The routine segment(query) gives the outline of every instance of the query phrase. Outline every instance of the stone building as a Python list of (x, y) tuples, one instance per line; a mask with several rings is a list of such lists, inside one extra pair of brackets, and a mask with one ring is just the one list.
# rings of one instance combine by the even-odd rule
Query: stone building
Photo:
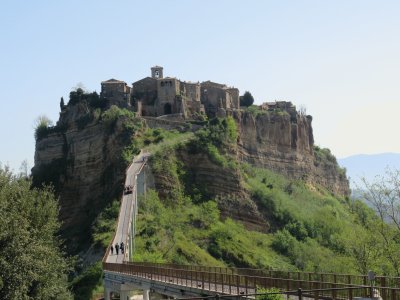
[(236, 88), (230, 88), (225, 85), (209, 81), (201, 82), (201, 101), (205, 108), (206, 114), (213, 117), (217, 115), (220, 110), (222, 110), (226, 112), (230, 110), (240, 109), (239, 90)]
[(163, 72), (163, 67), (159, 66), (155, 66), (151, 68), (151, 77), (146, 77), (133, 83), (131, 89), (125, 82), (113, 79), (102, 82), (101, 97), (106, 98), (110, 101), (110, 104), (115, 104), (125, 107), (132, 105), (137, 114), (141, 116), (149, 116), (156, 117), (166, 115), (177, 118), (192, 119), (197, 117), (202, 114), (206, 114), (210, 117), (225, 115), (229, 112), (240, 108), (239, 97), (239, 90), (225, 85), (208, 81), (200, 83), (182, 81), (174, 77), (164, 77)]
[(155, 117), (165, 115), (173, 115), (177, 118), (184, 118), (182, 119), (192, 118), (197, 114), (204, 114), (205, 112), (204, 107), (200, 100), (200, 84), (198, 83), (185, 82), (173, 77), (163, 77), (163, 68), (159, 66), (151, 67), (151, 77), (147, 77), (133, 83), (131, 95), (134, 103), (135, 109), (138, 115)]
[(122, 107), (127, 107), (131, 106), (131, 89), (126, 82), (114, 79), (109, 80), (101, 82), (101, 91), (100, 95), (103, 99), (107, 99), (110, 105), (116, 105)]

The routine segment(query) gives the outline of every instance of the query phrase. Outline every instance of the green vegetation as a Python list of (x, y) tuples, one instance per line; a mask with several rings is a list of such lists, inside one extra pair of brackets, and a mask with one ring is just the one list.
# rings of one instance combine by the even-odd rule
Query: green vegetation
[(240, 96), (240, 106), (244, 106), (248, 107), (252, 105), (253, 105), (254, 101), (254, 97), (252, 95), (249, 91), (244, 91), (246, 92), (242, 95), (244, 96)]
[(75, 104), (81, 103), (85, 103), (89, 105), (94, 109), (98, 108), (103, 109), (107, 106), (107, 102), (105, 99), (101, 99), (97, 93), (97, 92), (88, 93), (86, 92), (81, 88), (77, 88), (76, 90), (70, 92), (68, 106), (77, 105)]
[(53, 123), (47, 116), (43, 115), (41, 116), (39, 116), (35, 122), (35, 140), (37, 140), (37, 141), (41, 139), (48, 134), (48, 128), (52, 126), (53, 124)]
[(27, 178), (14, 176), (6, 169), (0, 168), (0, 253), (0, 299), (72, 299), (71, 295), (68, 289), (67, 275), (70, 270), (70, 263), (64, 258), (56, 233), (59, 229), (57, 202), (51, 189), (47, 188), (41, 189), (30, 189), (31, 182)]
[(286, 260), (267, 247), (271, 244), (271, 239), (265, 234), (247, 231), (242, 225), (230, 219), (220, 221), (220, 214), (215, 201), (209, 201), (196, 205), (187, 196), (180, 204), (173, 201), (165, 202), (160, 200), (156, 192), (151, 190), (147, 194), (146, 198), (139, 201), (139, 216), (137, 224), (137, 235), (135, 241), (134, 261), (169, 262), (184, 264), (193, 264), (219, 266), (233, 265), (251, 267), (265, 267), (272, 266), (286, 269), (290, 267)]
[(92, 299), (94, 296), (102, 294), (103, 290), (103, 285), (102, 276), (103, 274), (102, 265), (100, 261), (92, 265), (85, 270), (79, 275), (73, 279), (72, 284), (72, 290), (74, 294), (74, 300), (85, 300)]
[(217, 118), (213, 119), (203, 128), (197, 131), (194, 138), (189, 145), (189, 151), (192, 153), (198, 153), (200, 152), (207, 153), (209, 158), (215, 163), (220, 166), (226, 168), (228, 167), (234, 169), (236, 168), (236, 164), (230, 155), (236, 147), (237, 137), (238, 137), (236, 123), (232, 117), (225, 118)]
[(111, 107), (102, 114), (102, 120), (106, 125), (111, 126), (115, 125), (115, 124), (119, 118), (123, 117), (127, 117), (129, 119), (133, 120), (135, 117), (135, 113), (124, 108), (120, 108), (116, 105), (112, 105)]
[(335, 156), (331, 153), (330, 149), (325, 148), (321, 148), (318, 146), (314, 146), (314, 152), (315, 160), (314, 162), (315, 166), (323, 165), (327, 168), (337, 170), (341, 179), (345, 179), (346, 177), (346, 170), (345, 168), (341, 168), (338, 164)]
[(400, 277), (400, 242), (399, 238), (400, 234), (400, 216), (399, 212), (400, 204), (400, 170), (395, 170), (388, 168), (383, 175), (376, 177), (373, 182), (369, 182), (363, 178), (363, 185), (361, 191), (361, 197), (374, 208), (378, 215), (374, 218), (369, 215), (364, 207), (353, 205), (358, 213), (362, 216), (363, 226), (369, 229), (370, 234), (366, 234), (362, 232), (358, 232), (359, 238), (352, 249), (354, 255), (359, 258), (360, 265), (360, 269), (367, 269), (371, 263), (380, 264), (386, 267), (386, 273), (393, 274)]
[(104, 248), (107, 248), (111, 241), (114, 233), (116, 229), (116, 221), (118, 217), (120, 206), (120, 201), (115, 200), (101, 212), (96, 219), (92, 227), (92, 237), (94, 243), (100, 245)]
[(259, 294), (266, 293), (263, 295), (258, 295), (256, 296), (256, 300), (284, 300), (285, 298), (279, 289), (273, 288), (268, 289), (262, 288), (257, 288), (257, 294)]
[(193, 133), (189, 132), (181, 133), (175, 130), (169, 131), (160, 128), (154, 129), (148, 128), (144, 130), (141, 126), (136, 128), (134, 128), (132, 132), (134, 132), (139, 129), (143, 129), (135, 135), (131, 134), (131, 141), (129, 145), (125, 147), (122, 153), (122, 157), (124, 161), (128, 164), (132, 161), (133, 157), (139, 153), (141, 149), (146, 152), (154, 153), (159, 151), (160, 149), (174, 146), (189, 140), (193, 137)]
[(246, 109), (247, 113), (248, 112), (254, 116), (255, 117), (259, 116), (260, 115), (267, 115), (269, 111), (263, 110), (258, 106), (256, 105), (252, 105), (248, 107)]
[[(151, 189), (139, 202), (139, 215), (136, 226), (134, 260), (139, 261), (225, 266), (342, 273), (366, 273), (370, 268), (381, 274), (399, 274), (400, 264), (398, 233), (394, 227), (377, 218), (373, 211), (361, 202), (334, 196), (325, 189), (300, 181), (290, 180), (267, 170), (258, 169), (245, 164), (239, 164), (236, 159), (237, 131), (235, 120), (231, 117), (200, 121), (205, 126), (194, 133), (145, 128), (143, 122), (131, 111), (112, 106), (107, 110), (102, 110), (104, 101), (93, 93), (89, 96), (82, 91), (71, 92), (69, 105), (87, 102), (91, 108), (88, 113), (75, 122), (80, 130), (95, 121), (99, 122), (111, 133), (117, 134), (123, 149), (118, 161), (111, 162), (103, 175), (103, 182), (113, 182), (116, 173), (121, 174), (124, 169), (141, 150), (152, 153), (150, 162), (156, 181), (157, 192)], [(244, 196), (253, 201), (268, 224), (268, 233), (250, 231), (240, 222), (222, 216), (217, 203), (221, 203), (219, 198), (208, 191), (206, 184), (200, 183), (191, 166), (191, 157), (199, 158), (237, 176), (241, 181)], [(92, 211), (88, 219), (92, 246), (106, 248), (114, 233), (119, 207), (119, 201), (108, 202), (118, 196), (110, 192), (96, 211)], [(101, 264), (97, 263), (86, 269), (73, 280), (72, 288), (78, 299), (88, 299), (101, 289)], [(58, 180), (71, 162), (61, 159), (33, 170), (33, 186), (38, 187), (43, 183), (54, 185), (56, 191), (60, 189)], [(328, 149), (315, 148), (315, 165), (338, 170), (341, 177), (345, 177), (345, 170), (339, 168), (335, 158)], [(35, 134), (37, 141), (57, 129), (44, 119), (38, 124)], [(246, 110), (255, 116), (270, 113), (250, 104)], [(280, 300), (282, 296), (270, 294), (256, 298)], [(282, 110), (274, 110), (270, 115), (284, 115), (289, 113)], [(8, 283), (0, 273), (0, 288)]]
[(210, 156), (209, 149), (212, 145), (225, 160), (231, 159), (229, 152), (234, 146), (237, 138), (236, 125), (232, 118), (212, 120), (207, 127), (196, 132), (193, 139), (185, 140), (176, 139), (177, 143), (166, 146), (161, 144), (149, 160), (155, 176), (160, 179), (157, 188), (163, 200), (161, 201), (158, 194), (154, 191), (149, 191), (146, 198), (139, 201), (139, 208), (140, 212), (137, 225), (137, 237), (135, 241), (134, 261), (170, 262), (188, 264), (254, 267), (271, 267), (287, 269), (293, 269), (286, 258), (276, 253), (272, 248), (272, 237), (258, 232), (249, 232), (243, 225), (230, 219), (221, 220), (220, 213), (215, 200), (209, 198), (204, 188), (198, 186), (192, 187), (193, 182), (188, 179), (188, 169), (179, 158), (180, 153), (184, 153), (188, 151), (193, 154), (200, 153), (205, 153)]
[[(224, 265), (229, 266), (308, 271), (313, 272), (364, 273), (370, 269), (383, 274), (396, 274), (396, 266), (378, 249), (374, 248), (374, 243), (382, 242), (372, 224), (376, 224), (377, 218), (373, 211), (359, 201), (350, 202), (347, 198), (336, 197), (330, 192), (319, 186), (313, 186), (305, 182), (289, 180), (268, 170), (258, 169), (245, 164), (241, 166), (243, 185), (269, 225), (269, 234), (247, 230), (241, 223), (230, 219), (222, 219), (214, 198), (208, 194), (207, 188), (196, 184), (192, 177), (188, 180), (190, 166), (185, 165), (180, 156), (204, 153), (217, 165), (221, 165), (210, 152), (214, 151), (226, 161), (232, 160), (229, 149), (233, 149), (236, 138), (234, 122), (217, 119), (209, 122), (208, 126), (197, 132), (192, 140), (167, 147), (160, 147), (152, 156), (150, 162), (154, 173), (158, 181), (158, 194), (153, 191), (149, 193), (147, 198), (140, 201), (135, 260), (182, 263)], [(336, 159), (325, 149), (318, 154), (321, 163), (329, 163), (336, 168)]]

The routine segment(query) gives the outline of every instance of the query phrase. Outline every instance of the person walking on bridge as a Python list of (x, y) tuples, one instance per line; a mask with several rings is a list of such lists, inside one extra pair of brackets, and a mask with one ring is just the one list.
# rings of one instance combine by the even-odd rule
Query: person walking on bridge
[(113, 255), (113, 252), (114, 248), (112, 244), (110, 249), (111, 251), (111, 255)]
[(124, 243), (122, 241), (120, 244), (121, 253), (124, 254), (124, 249), (125, 251), (124, 247)]
[(117, 242), (115, 245), (116, 254), (118, 255), (119, 253), (119, 246)]

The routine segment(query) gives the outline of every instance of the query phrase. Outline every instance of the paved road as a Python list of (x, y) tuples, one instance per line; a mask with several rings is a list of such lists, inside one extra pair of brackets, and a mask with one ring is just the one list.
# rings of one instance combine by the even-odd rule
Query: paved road
[[(128, 236), (129, 226), (131, 226), (132, 216), (134, 212), (136, 200), (136, 177), (140, 172), (146, 161), (148, 154), (142, 152), (134, 158), (133, 162), (128, 169), (126, 173), (125, 187), (129, 185), (133, 187), (132, 193), (128, 194), (124, 194), (121, 201), (121, 205), (119, 215), (117, 228), (115, 236), (112, 245), (119, 244), (124, 241), (125, 249), (128, 245)], [(121, 254), (120, 250), (118, 256), (114, 248), (114, 254), (109, 254), (106, 261), (113, 263), (121, 263), (125, 260), (128, 260), (128, 250), (124, 251), (126, 253)]]

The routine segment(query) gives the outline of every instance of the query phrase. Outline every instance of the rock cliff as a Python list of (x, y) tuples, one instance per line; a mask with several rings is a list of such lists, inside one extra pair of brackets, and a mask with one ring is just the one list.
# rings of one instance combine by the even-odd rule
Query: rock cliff
[(285, 112), (265, 112), (255, 115), (249, 112), (244, 112), (235, 116), (239, 126), (239, 137), (238, 146), (239, 156), (241, 160), (256, 166), (270, 169), (294, 179), (301, 179), (324, 187), (336, 194), (345, 196), (349, 195), (349, 184), (347, 178), (337, 165), (336, 160), (332, 155), (322, 157), (314, 152), (314, 142), (312, 124), (312, 117), (303, 115), (296, 112), (289, 113)]
[(60, 217), (62, 223), (63, 236), (70, 241), (69, 246), (76, 247), (84, 242), (78, 239), (87, 237), (91, 224), (97, 215), (111, 199), (118, 198), (123, 188), (125, 166), (121, 161), (121, 153), (126, 144), (122, 118), (114, 123), (110, 131), (110, 125), (99, 121), (92, 112), (88, 112), (86, 106), (78, 104), (69, 107), (60, 115), (60, 119), (56, 127), (46, 136), (36, 142), (35, 165), (32, 171), (34, 184), (39, 185), (43, 182), (48, 183), (52, 182), (59, 197), (60, 209)]
[[(60, 198), (60, 218), (63, 223), (64, 237), (70, 241), (71, 246), (81, 242), (77, 239), (87, 237), (91, 224), (98, 214), (111, 199), (119, 198), (123, 187), (123, 178), (126, 165), (121, 159), (123, 150), (131, 141), (132, 132), (127, 133), (123, 117), (116, 118), (112, 123), (102, 120), (102, 110), (89, 108), (85, 101), (63, 107), (57, 126), (49, 129), (46, 135), (37, 140), (35, 155), (35, 165), (32, 172), (35, 185), (52, 182)], [(320, 185), (337, 194), (349, 195), (348, 181), (337, 165), (336, 160), (326, 149), (315, 149), (312, 128), (312, 118), (295, 112), (264, 112), (257, 114), (244, 111), (234, 114), (238, 129), (238, 143), (234, 150), (234, 154), (239, 161), (246, 162), (259, 167), (267, 168), (292, 178), (305, 180), (314, 185)], [(218, 199), (222, 215), (241, 220), (250, 227), (266, 229), (268, 226), (243, 186), (240, 173), (219, 167), (204, 153), (186, 153), (180, 150), (176, 156), (186, 167), (187, 174), (196, 185), (205, 187), (211, 198)], [(168, 178), (161, 178), (156, 175), (155, 183), (164, 193), (168, 188)], [(150, 127), (175, 127), (166, 121), (148, 120)], [(142, 127), (147, 120), (139, 119)]]

